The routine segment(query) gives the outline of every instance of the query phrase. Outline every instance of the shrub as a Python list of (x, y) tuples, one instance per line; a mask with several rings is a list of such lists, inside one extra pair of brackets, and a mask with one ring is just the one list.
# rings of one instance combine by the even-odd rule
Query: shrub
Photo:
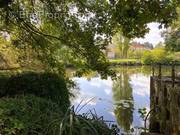
[(52, 134), (57, 135), (59, 132), (59, 126), (62, 116), (62, 112), (61, 112), (59, 107), (54, 103), (50, 101), (44, 100), (46, 99), (36, 97), (31, 95), (30, 95), (19, 98), (4, 98), (0, 99), (0, 134), (5, 135), (54, 135)]
[(168, 60), (167, 55), (167, 54), (165, 50), (163, 49), (156, 49), (152, 50), (152, 52), (153, 62), (156, 63), (168, 64), (167, 58)]
[(48, 73), (22, 73), (24, 74), (19, 74), (11, 77), (7, 80), (4, 86), (5, 87), (1, 89), (0, 97), (13, 97), (21, 95), (25, 95), (30, 94), (50, 100), (58, 104), (62, 109), (62, 110), (66, 111), (70, 104), (69, 98), (69, 94), (68, 89), (66, 85), (66, 82), (63, 77), (60, 76), (56, 74)]
[(145, 51), (142, 57), (142, 60), (144, 64), (149, 64), (153, 63), (153, 55), (152, 57), (151, 51)]
[(180, 65), (180, 52), (175, 52), (173, 57), (177, 64)]
[(166, 53), (165, 49), (161, 48), (157, 48), (159, 49), (155, 49), (150, 51), (145, 51), (143, 55), (142, 60), (144, 64), (163, 64), (167, 65), (171, 63), (173, 61), (173, 57), (167, 52)]

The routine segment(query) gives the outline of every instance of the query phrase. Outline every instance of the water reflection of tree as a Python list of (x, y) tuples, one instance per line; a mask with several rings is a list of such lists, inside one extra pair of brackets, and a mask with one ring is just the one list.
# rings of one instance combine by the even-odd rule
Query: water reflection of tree
[(116, 104), (116, 107), (114, 111), (115, 115), (117, 119), (118, 124), (127, 132), (130, 130), (131, 125), (133, 121), (133, 110), (134, 106), (133, 102), (132, 89), (130, 84), (129, 81), (130, 78), (129, 77), (127, 70), (123, 69), (122, 71), (121, 69), (120, 75), (116, 81), (114, 81), (113, 86), (113, 97)]

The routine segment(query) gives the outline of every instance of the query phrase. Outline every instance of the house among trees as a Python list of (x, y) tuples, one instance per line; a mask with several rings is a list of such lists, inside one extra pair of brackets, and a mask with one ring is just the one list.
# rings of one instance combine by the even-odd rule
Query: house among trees
[(136, 42), (132, 42), (130, 48), (130, 49), (134, 51), (138, 51), (151, 50), (153, 49), (153, 45), (152, 44), (147, 42), (143, 44)]
[[(132, 42), (131, 44), (130, 42), (127, 48), (127, 51), (128, 55), (127, 53), (128, 57), (130, 54), (132, 57), (139, 58), (137, 55), (138, 55), (138, 52), (142, 52), (147, 50), (151, 50), (153, 49), (153, 45), (151, 43), (147, 42), (146, 42), (142, 44), (137, 42)], [(109, 44), (104, 52), (106, 54), (107, 58), (111, 59), (120, 58), (125, 58), (121, 55), (125, 54), (123, 52), (124, 48), (123, 50), (124, 47), (121, 45), (116, 45), (112, 43), (113, 44)], [(135, 53), (137, 52), (137, 54), (133, 54)], [(140, 53), (139, 55), (141, 55)]]
[(113, 44), (109, 44), (106, 49), (105, 53), (107, 57), (107, 58), (112, 59), (114, 59), (116, 57), (116, 53), (115, 49), (116, 51), (116, 46)]

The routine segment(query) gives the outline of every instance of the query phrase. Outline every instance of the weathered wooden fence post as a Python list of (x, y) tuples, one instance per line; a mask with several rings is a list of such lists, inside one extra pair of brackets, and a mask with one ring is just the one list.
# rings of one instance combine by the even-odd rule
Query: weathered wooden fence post
[(158, 78), (158, 82), (159, 86), (157, 87), (161, 88), (161, 83), (162, 79), (160, 78), (162, 78), (161, 65), (160, 63), (159, 65), (159, 69)]
[(161, 68), (161, 64), (159, 64), (159, 72), (158, 77), (160, 80), (162, 75)]
[(172, 78), (171, 76), (172, 80), (172, 87), (174, 87), (175, 83), (175, 63), (173, 61), (172, 66)]
[(153, 78), (155, 75), (155, 71), (154, 64), (152, 64), (152, 74)]

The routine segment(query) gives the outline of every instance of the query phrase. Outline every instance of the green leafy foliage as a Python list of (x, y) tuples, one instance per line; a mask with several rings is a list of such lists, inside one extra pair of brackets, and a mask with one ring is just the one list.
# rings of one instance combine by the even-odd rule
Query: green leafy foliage
[(7, 82), (3, 85), (5, 86), (0, 90), (0, 96), (3, 97), (15, 97), (15, 96), (31, 94), (36, 96), (41, 97), (45, 99), (50, 100), (58, 104), (64, 112), (68, 108), (70, 104), (69, 98), (70, 92), (69, 94), (68, 88), (66, 82), (63, 77), (60, 76), (60, 75), (49, 73), (35, 73), (31, 72), (33, 73), (26, 73), (20, 74), (13, 76), (8, 79), (1, 79), (2, 82)]
[(137, 59), (141, 59), (143, 55), (144, 51), (145, 50), (131, 50), (131, 48), (128, 52), (128, 58)]
[(59, 132), (59, 127), (60, 121), (63, 115), (58, 105), (50, 101), (45, 100), (47, 99), (40, 98), (33, 96), (27, 95), (29, 96), (22, 96), (19, 98), (1, 98), (0, 101), (0, 134), (5, 135), (27, 135), (31, 134), (36, 135), (36, 134), (41, 135), (57, 135)]
[[(149, 22), (157, 21), (166, 25), (167, 25), (169, 21), (170, 23), (173, 16), (176, 16), (176, 12), (174, 8), (175, 7), (179, 4), (179, 1), (177, 0), (176, 2), (176, 0), (172, 2), (168, 1), (159, 1), (153, 0), (149, 1), (139, 0), (132, 1), (134, 0), (120, 0), (122, 1), (115, 2), (115, 12), (114, 17), (119, 24), (120, 25), (122, 25), (122, 30), (125, 35), (130, 36), (135, 35), (139, 37), (141, 37), (148, 31), (147, 24)], [(171, 13), (171, 14), (168, 13), (172, 12)]]
[(8, 42), (4, 39), (0, 37), (0, 69), (9, 69), (18, 68), (20, 65), (18, 63), (19, 52), (17, 50), (17, 48), (16, 48), (9, 43), (11, 42)]
[(119, 32), (115, 34), (112, 39), (113, 44), (119, 49), (120, 57), (121, 58), (127, 58), (129, 47), (130, 49), (130, 39), (122, 35), (124, 34), (121, 32)]
[(150, 51), (145, 51), (143, 55), (142, 60), (145, 64), (149, 64), (153, 63), (153, 58)]
[(140, 115), (140, 116), (143, 120), (144, 121), (147, 114), (147, 109), (145, 108), (140, 108), (139, 107), (138, 112)]
[(177, 9), (177, 16), (176, 20), (173, 21), (170, 27), (171, 29), (167, 31), (166, 31), (165, 35), (165, 39), (166, 49), (169, 51), (177, 52), (180, 51), (180, 6), (178, 6)]
[(143, 55), (142, 60), (144, 64), (171, 64), (172, 60), (173, 62), (173, 58), (169, 53), (167, 56), (167, 51), (166, 53), (165, 49), (159, 48), (157, 49), (156, 49), (149, 51), (145, 51)]
[(170, 34), (169, 32), (166, 38), (166, 43), (165, 41), (166, 45), (166, 49), (170, 51), (176, 52), (180, 51), (180, 26), (179, 29), (175, 30), (177, 31), (172, 31)]
[(40, 1), (17, 0), (13, 1), (9, 1), (5, 2), (1, 1), (2, 5), (0, 8), (0, 19), (1, 21), (0, 30), (7, 31), (11, 36), (13, 41), (15, 41), (19, 46), (29, 45), (39, 53), (41, 60), (50, 66), (50, 69), (62, 72), (63, 63), (56, 58), (57, 50), (66, 47), (70, 50), (69, 53), (75, 55), (79, 64), (83, 59), (83, 69), (91, 69), (97, 71), (103, 75), (113, 73), (109, 71), (109, 64), (101, 50), (110, 42), (112, 37), (117, 31), (121, 30), (125, 36), (130, 38), (135, 37), (142, 37), (148, 30), (147, 23), (155, 21), (167, 25), (176, 17), (176, 11), (175, 7), (179, 4), (179, 0), (167, 1), (161, 1), (153, 0), (149, 1), (139, 0), (125, 0), (117, 1), (97, 0), (93, 1), (85, 0), (80, 0), (78, 1), (74, 0), (60, 1), (54, 0)]

